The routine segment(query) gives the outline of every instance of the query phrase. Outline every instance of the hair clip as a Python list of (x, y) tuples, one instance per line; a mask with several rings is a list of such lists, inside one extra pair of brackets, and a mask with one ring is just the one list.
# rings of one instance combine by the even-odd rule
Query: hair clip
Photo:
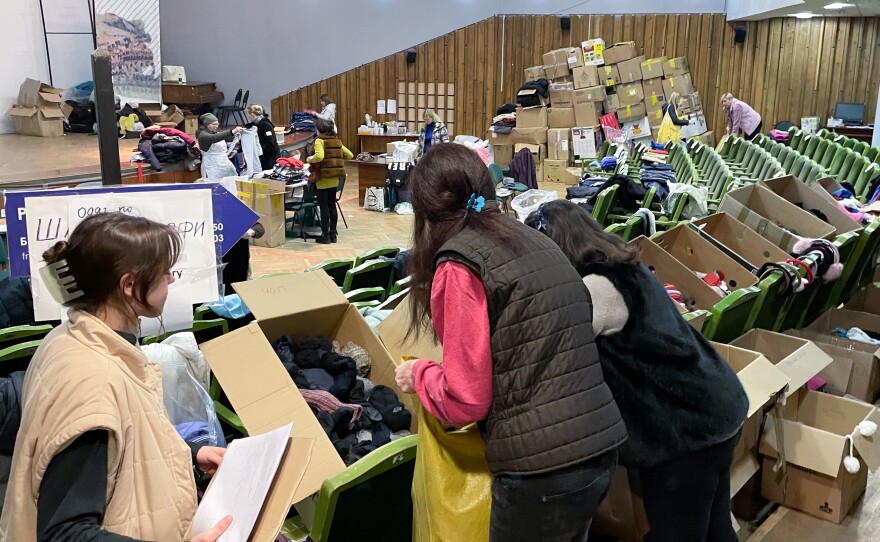
[(57, 262), (47, 265), (39, 270), (40, 275), (49, 292), (54, 300), (60, 304), (64, 304), (83, 296), (84, 292), (80, 288), (75, 278), (70, 272), (69, 266), (66, 259), (62, 259)]
[(476, 193), (472, 193), (470, 197), (467, 204), (466, 208), (465, 217), (470, 210), (470, 209), (474, 209), (478, 214), (482, 210), (485, 205), (485, 198), (482, 196), (477, 197)]
[(534, 217), (534, 226), (537, 231), (541, 231), (547, 227), (547, 223), (546, 219), (543, 214), (544, 203), (542, 203), (535, 212)]

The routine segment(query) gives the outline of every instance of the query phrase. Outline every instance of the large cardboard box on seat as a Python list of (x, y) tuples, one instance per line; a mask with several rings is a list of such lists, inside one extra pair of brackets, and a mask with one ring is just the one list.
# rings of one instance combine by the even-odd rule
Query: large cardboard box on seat
[(619, 85), (621, 81), (617, 66), (612, 65), (608, 66), (600, 66), (597, 68), (601, 85), (608, 86)]
[(639, 103), (637, 104), (624, 106), (616, 112), (617, 116), (619, 122), (623, 123), (637, 121), (647, 116), (647, 112), (644, 103)]
[(573, 90), (572, 97), (573, 106), (591, 102), (601, 102), (605, 100), (606, 96), (605, 91), (605, 87), (600, 86), (596, 86), (583, 89)]
[(574, 106), (576, 124), (578, 127), (591, 126), (599, 125), (599, 117), (601, 117), (603, 113), (602, 103), (598, 102), (588, 102), (586, 103), (580, 103)]
[(606, 65), (616, 64), (636, 57), (638, 53), (634, 42), (630, 41), (628, 42), (620, 42), (606, 47), (603, 53), (604, 61)]
[(595, 65), (577, 67), (572, 70), (574, 88), (579, 89), (599, 86), (600, 84), (599, 72)]
[(636, 105), (644, 101), (644, 95), (641, 83), (638, 82), (634, 83), (618, 85), (618, 96), (620, 101), (621, 107), (631, 106)]
[(742, 223), (726, 213), (721, 212), (694, 221), (693, 224), (705, 233), (744, 260), (751, 266), (756, 269), (760, 268), (764, 263), (785, 261), (790, 255), (768, 240), (762, 237)]
[(618, 73), (621, 81), (621, 83), (630, 83), (640, 81), (642, 80), (641, 63), (646, 58), (643, 56), (638, 56), (636, 57), (617, 64)]
[[(787, 252), (791, 252), (794, 244), (799, 239), (798, 235), (813, 238), (829, 238), (835, 234), (836, 229), (813, 215), (779, 196), (761, 184), (754, 184), (730, 191), (724, 196), (718, 209), (719, 212), (726, 212)], [(791, 232), (796, 231), (797, 235)]]
[(863, 228), (846, 213), (840, 209), (837, 205), (792, 175), (765, 180), (759, 182), (777, 195), (795, 204), (802, 203), (805, 209), (816, 209), (825, 214), (828, 223), (834, 227), (837, 235), (844, 233), (863, 230)]
[(833, 363), (819, 374), (828, 384), (836, 395), (844, 395), (873, 404), (880, 395), (880, 351), (874, 346), (834, 335), (829, 331), (804, 330), (792, 330), (785, 331), (786, 334), (810, 340), (833, 359)]
[(689, 66), (686, 57), (676, 57), (662, 63), (663, 75), (668, 78), (678, 76), (682, 76), (689, 73)]
[(658, 58), (653, 58), (643, 61), (640, 66), (642, 73), (643, 80), (649, 80), (661, 78), (663, 75), (663, 64), (667, 62), (667, 57), (660, 57)]
[(603, 54), (605, 47), (605, 42), (601, 39), (590, 39), (582, 42), (581, 45), (581, 50), (583, 54), (583, 59), (584, 65), (594, 65), (599, 66), (604, 64)]
[[(880, 469), (880, 434), (865, 437), (857, 427), (863, 420), (880, 424), (880, 411), (872, 405), (819, 392), (801, 390), (797, 395), (790, 398), (781, 416), (772, 413), (767, 416), (759, 451), (765, 455), (762, 482), (762, 495), (767, 499), (835, 523), (840, 523), (866, 489), (868, 472)], [(843, 459), (850, 454), (851, 445), (860, 469), (855, 473), (850, 473), (844, 468)], [(787, 467), (775, 473), (772, 467), (783, 452)], [(777, 439), (777, 425), (781, 426), (781, 441)]]
[(537, 106), (533, 107), (523, 108), (518, 107), (516, 113), (516, 128), (542, 128), (546, 129), (548, 125), (547, 108), (544, 106)]
[(571, 153), (571, 130), (568, 128), (552, 129), (548, 130), (547, 143), (547, 156), (549, 160), (559, 160), (570, 161)]
[(564, 128), (569, 129), (576, 126), (574, 107), (552, 107), (548, 109), (548, 125), (550, 129)]
[(655, 243), (668, 252), (689, 269), (694, 272), (709, 273), (719, 271), (724, 274), (729, 290), (733, 291), (755, 285), (757, 281), (756, 277), (736, 261), (698, 233), (690, 228), (688, 224), (682, 224), (653, 238)]
[(343, 471), (346, 466), (273, 350), (272, 343), (282, 336), (318, 335), (345, 343), (350, 341), (362, 347), (370, 354), (372, 366), (369, 378), (377, 385), (384, 385), (393, 389), (403, 404), (412, 411), (412, 397), (398, 390), (394, 376), (395, 364), (387, 350), (355, 307), (349, 303), (337, 285), (324, 273), (300, 273), (235, 284), (235, 289), (256, 317), (256, 322), (201, 345), (201, 350), (249, 434), (261, 434), (293, 422), (292, 437), (307, 439), (314, 443), (310, 455), (298, 455), (295, 460), (286, 462), (291, 468), (305, 466), (304, 474), (291, 482), (284, 478), (284, 470), (270, 492), (270, 499), (280, 500), (279, 509), (272, 512), (274, 529), (269, 537), (260, 539), (269, 540), (276, 535), (292, 504), (302, 503), (319, 490), (324, 480)]
[(524, 70), (524, 82), (528, 82), (535, 81), (539, 79), (544, 78), (544, 64), (539, 66), (529, 67)]
[(691, 78), (689, 74), (679, 76), (675, 76), (667, 78), (662, 81), (665, 96), (670, 96), (673, 92), (677, 92), (683, 96), (693, 94), (695, 91)]

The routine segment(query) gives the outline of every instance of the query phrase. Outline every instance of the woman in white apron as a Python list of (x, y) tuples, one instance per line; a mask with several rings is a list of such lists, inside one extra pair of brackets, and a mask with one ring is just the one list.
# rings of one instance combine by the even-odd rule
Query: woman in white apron
[(244, 129), (240, 126), (227, 130), (219, 131), (219, 122), (216, 116), (208, 112), (200, 116), (200, 122), (203, 127), (197, 138), (199, 147), (202, 153), (201, 174), (204, 179), (219, 180), (231, 176), (236, 176), (237, 172), (229, 157), (227, 142), (231, 142), (237, 134)]

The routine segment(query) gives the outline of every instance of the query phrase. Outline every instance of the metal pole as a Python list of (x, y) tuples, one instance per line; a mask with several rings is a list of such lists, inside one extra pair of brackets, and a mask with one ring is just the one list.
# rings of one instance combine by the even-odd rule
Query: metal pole
[(122, 184), (117, 131), (117, 123), (114, 92), (112, 78), (111, 59), (109, 54), (105, 49), (99, 48), (92, 54), (92, 68), (96, 99), (96, 108), (102, 181), (103, 185), (117, 185)]

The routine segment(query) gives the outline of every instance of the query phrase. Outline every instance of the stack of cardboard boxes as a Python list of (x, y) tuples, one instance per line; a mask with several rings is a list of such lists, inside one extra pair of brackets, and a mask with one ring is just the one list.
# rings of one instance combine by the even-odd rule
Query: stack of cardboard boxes
[(57, 137), (63, 135), (65, 113), (62, 109), (63, 102), (62, 95), (63, 90), (32, 79), (27, 79), (21, 84), (16, 104), (7, 113), (13, 120), (16, 134), (43, 137)]

